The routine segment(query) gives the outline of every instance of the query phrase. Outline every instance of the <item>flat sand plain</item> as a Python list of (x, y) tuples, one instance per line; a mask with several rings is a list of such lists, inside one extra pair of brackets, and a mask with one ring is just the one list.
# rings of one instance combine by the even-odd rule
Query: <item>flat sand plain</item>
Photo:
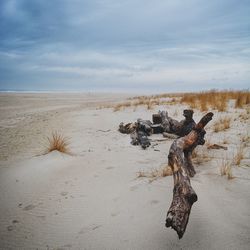
[[(116, 94), (44, 94), (7, 94), (1, 93), (0, 99), (0, 249), (141, 249), (145, 250), (176, 249), (249, 249), (250, 243), (250, 164), (249, 139), (245, 139), (249, 134), (249, 117), (243, 120), (238, 118), (245, 110), (230, 108), (227, 112), (215, 113), (214, 121), (208, 126), (206, 137), (210, 143), (215, 143), (227, 146), (228, 150), (208, 150), (205, 145), (197, 150), (203, 160), (194, 163), (197, 173), (195, 177), (191, 179), (191, 183), (198, 196), (198, 200), (193, 206), (185, 235), (180, 241), (174, 231), (165, 227), (165, 218), (172, 199), (173, 180), (171, 176), (157, 179), (152, 182), (147, 178), (137, 178), (138, 171), (150, 171), (166, 165), (169, 148), (173, 140), (155, 142), (163, 135), (152, 135), (152, 146), (145, 150), (131, 145), (129, 135), (120, 134), (117, 130), (119, 123), (134, 121), (138, 118), (151, 119), (152, 113), (165, 109), (170, 115), (178, 120), (182, 119), (182, 110), (187, 107), (180, 104), (173, 105), (157, 106), (152, 110), (148, 110), (144, 107), (130, 108), (114, 112), (112, 108), (99, 108), (103, 106), (125, 100), (126, 95)], [(54, 130), (70, 138), (70, 149), (73, 155), (66, 155), (55, 151), (44, 156), (47, 138)], [(244, 140), (244, 157), (239, 166), (232, 165), (233, 180), (220, 175), (220, 167), (223, 160), (232, 160)], [(217, 133), (213, 132), (213, 122), (226, 115), (232, 118), (230, 129)], [(194, 118), (197, 122), (203, 114), (195, 110)]]

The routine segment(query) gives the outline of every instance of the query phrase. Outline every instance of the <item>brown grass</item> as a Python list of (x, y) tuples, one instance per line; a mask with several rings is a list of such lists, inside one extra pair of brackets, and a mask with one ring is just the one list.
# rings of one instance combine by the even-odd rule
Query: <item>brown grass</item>
[(247, 112), (243, 112), (245, 113), (241, 113), (239, 116), (240, 121), (245, 121), (249, 119), (250, 117), (249, 113)]
[(131, 106), (131, 102), (122, 102), (124, 103), (120, 103), (114, 106), (114, 110), (113, 111), (115, 112), (123, 109), (127, 107), (130, 107)]
[(135, 109), (139, 106), (145, 106), (148, 110), (152, 110), (155, 106), (164, 105), (172, 105), (178, 103), (180, 99), (180, 97), (175, 97), (171, 96), (174, 94), (164, 94), (160, 95), (142, 96), (139, 96), (127, 99), (130, 101), (128, 101), (117, 104), (112, 108), (114, 108), (114, 112), (127, 108), (131, 107), (135, 108), (132, 110), (137, 110)]
[(219, 120), (214, 123), (213, 127), (213, 131), (217, 133), (218, 132), (223, 131), (230, 128), (231, 120), (231, 118), (229, 117), (223, 117), (225, 118), (220, 118)]
[(222, 143), (225, 144), (229, 144), (229, 142), (227, 138), (227, 137), (224, 136)]
[(148, 110), (152, 109), (156, 106), (163, 105), (173, 105), (179, 103), (183, 103), (189, 105), (190, 108), (194, 109), (198, 109), (202, 111), (207, 111), (211, 109), (217, 110), (220, 112), (227, 111), (228, 100), (235, 100), (235, 108), (245, 108), (250, 102), (250, 93), (248, 90), (242, 91), (231, 91), (227, 90), (223, 91), (213, 90), (194, 93), (165, 93), (156, 95), (142, 96), (137, 96), (130, 98), (126, 101), (115, 105), (107, 106), (108, 107), (113, 107), (115, 112), (121, 110), (125, 108), (134, 107), (134, 111), (138, 106), (145, 106)]
[(250, 103), (250, 97), (249, 92), (239, 92), (236, 98), (235, 104), (235, 108), (243, 108), (245, 104), (246, 105)]
[(62, 153), (68, 154), (72, 154), (71, 153), (68, 147), (69, 145), (69, 139), (61, 134), (59, 134), (56, 130), (54, 133), (53, 131), (51, 137), (47, 137), (47, 139), (49, 143), (45, 151), (45, 155), (46, 154), (53, 151), (58, 151)]
[(205, 152), (204, 148), (203, 150), (199, 150), (197, 147), (192, 153), (192, 162), (198, 165), (202, 164), (203, 163), (207, 162), (211, 160), (211, 158), (208, 154), (206, 150)]
[(232, 163), (230, 161), (223, 159), (222, 160), (220, 164), (220, 172), (221, 176), (222, 176), (226, 175), (229, 180), (234, 178), (232, 172)]
[(194, 108), (198, 109), (202, 111), (207, 111), (208, 109), (212, 109), (217, 110), (220, 112), (226, 111), (227, 109), (227, 105), (229, 100), (234, 99), (235, 101), (235, 107), (238, 108), (243, 108), (245, 104), (246, 105), (250, 103), (250, 92), (246, 90), (247, 91), (225, 91), (209, 90), (211, 91), (207, 91), (198, 93), (185, 93), (181, 99), (181, 103), (185, 103), (189, 105), (190, 107), (194, 109)]
[(250, 137), (247, 133), (246, 135), (242, 135), (241, 138), (241, 140), (240, 140), (242, 144), (243, 147), (244, 145), (244, 147), (248, 145), (250, 142)]
[(235, 165), (239, 166), (241, 162), (241, 161), (244, 157), (244, 147), (241, 145), (237, 150), (235, 155), (234, 157), (234, 161)]
[(144, 177), (149, 178), (150, 183), (151, 182), (161, 177), (164, 177), (172, 175), (172, 171), (170, 166), (167, 165), (159, 169), (152, 169), (152, 170), (148, 172), (144, 171), (139, 171), (137, 174), (137, 178), (141, 178)]

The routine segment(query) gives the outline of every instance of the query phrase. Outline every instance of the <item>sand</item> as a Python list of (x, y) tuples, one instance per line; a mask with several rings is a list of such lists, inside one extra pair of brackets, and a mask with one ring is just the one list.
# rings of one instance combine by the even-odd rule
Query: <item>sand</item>
[[(99, 109), (100, 106), (124, 100), (127, 96), (118, 94), (0, 94), (0, 239), (0, 249), (150, 249), (250, 249), (250, 163), (249, 140), (244, 143), (244, 158), (239, 166), (232, 166), (234, 179), (230, 180), (220, 174), (221, 159), (232, 159), (241, 144), (241, 138), (249, 133), (249, 119), (239, 121), (238, 117), (244, 110), (230, 108), (228, 112), (215, 114), (214, 121), (225, 114), (233, 117), (230, 129), (217, 133), (213, 133), (212, 122), (208, 127), (206, 136), (210, 143), (217, 143), (228, 147), (228, 150), (207, 150), (205, 146), (199, 147), (198, 152), (203, 160), (195, 165), (198, 174), (190, 181), (198, 196), (198, 200), (193, 206), (186, 232), (183, 238), (179, 240), (175, 231), (165, 227), (165, 218), (172, 199), (173, 180), (171, 176), (157, 179), (152, 182), (147, 178), (137, 178), (138, 171), (149, 171), (166, 165), (169, 147), (173, 141), (152, 142), (153, 146), (145, 150), (131, 145), (129, 136), (118, 133), (117, 128), (121, 121), (127, 122), (134, 121), (138, 118), (151, 119), (152, 113), (164, 108), (177, 119), (182, 119), (182, 110), (186, 107), (179, 104), (159, 107), (147, 111), (145, 107), (131, 108), (115, 112), (110, 108)], [(56, 130), (70, 138), (70, 149), (73, 155), (66, 155), (55, 151), (45, 155), (46, 137)], [(195, 110), (194, 120), (198, 120), (203, 114)], [(152, 135), (151, 140), (162, 139), (162, 135)]]

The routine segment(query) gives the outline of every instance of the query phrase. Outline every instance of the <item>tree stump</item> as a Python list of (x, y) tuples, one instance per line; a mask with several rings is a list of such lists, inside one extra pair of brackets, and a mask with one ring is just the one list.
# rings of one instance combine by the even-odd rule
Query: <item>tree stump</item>
[(197, 145), (203, 145), (205, 142), (204, 138), (205, 132), (204, 128), (209, 121), (212, 120), (213, 115), (214, 114), (210, 112), (205, 115), (195, 126), (189, 134), (185, 136), (175, 140), (171, 145), (168, 157), (169, 165), (172, 169), (174, 181), (173, 197), (171, 205), (167, 213), (166, 223), (166, 227), (172, 227), (177, 233), (180, 239), (182, 238), (185, 232), (188, 223), (189, 217), (193, 203), (197, 201), (198, 198), (190, 183), (190, 177), (192, 177), (196, 174), (191, 160), (191, 154), (194, 149)]

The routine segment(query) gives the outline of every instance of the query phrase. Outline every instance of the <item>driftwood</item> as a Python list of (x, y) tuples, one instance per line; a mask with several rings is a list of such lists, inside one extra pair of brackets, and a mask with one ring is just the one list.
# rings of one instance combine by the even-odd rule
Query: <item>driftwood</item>
[(134, 123), (128, 123), (124, 125), (124, 124), (122, 121), (119, 125), (119, 127), (118, 131), (125, 134), (130, 134), (134, 132), (136, 128), (136, 124)]
[(211, 144), (213, 145), (210, 145), (206, 148), (211, 149), (222, 149), (227, 150), (228, 148), (224, 146), (216, 144)]
[[(130, 134), (131, 140), (131, 145), (141, 145), (143, 149), (147, 148), (150, 144), (150, 140), (147, 138), (152, 134), (158, 134), (160, 133), (164, 135), (168, 138), (173, 139), (186, 135), (190, 132), (195, 125), (193, 118), (192, 120), (193, 114), (193, 110), (184, 110), (183, 113), (185, 119), (179, 122), (168, 116), (168, 113), (165, 111), (159, 111), (158, 114), (152, 114), (153, 124), (151, 121), (147, 120), (138, 119), (136, 123), (129, 123), (125, 124), (121, 122), (118, 130), (122, 133), (126, 134)], [(172, 134), (173, 136), (169, 135)]]
[(193, 119), (193, 110), (187, 109), (186, 108), (183, 112), (183, 117), (184, 115), (185, 119), (180, 121), (180, 122), (168, 116), (168, 113), (165, 111), (159, 111), (159, 114), (161, 118), (162, 123), (161, 123), (163, 128), (163, 132), (165, 132), (177, 135), (181, 137), (186, 135), (193, 129), (196, 124)]
[(162, 133), (163, 137), (170, 139), (177, 139), (180, 137), (177, 135), (165, 132), (164, 132)]
[(145, 149), (151, 145), (150, 140), (149, 140), (147, 135), (144, 131), (136, 130), (138, 131), (134, 131), (130, 136), (131, 136), (131, 144), (134, 145), (141, 145), (142, 148)]
[(190, 183), (190, 177), (194, 176), (195, 172), (191, 159), (191, 154), (194, 148), (198, 145), (203, 145), (205, 142), (204, 138), (205, 132), (204, 128), (208, 122), (212, 119), (213, 113), (210, 112), (203, 117), (198, 124), (195, 125), (189, 134), (181, 138), (175, 140), (172, 144), (170, 148), (168, 158), (169, 164), (173, 172), (174, 184), (173, 195), (173, 199), (170, 207), (167, 213), (166, 223), (166, 227), (172, 227), (177, 233), (180, 239), (185, 232), (191, 210), (193, 203), (197, 201), (198, 198)]
[(153, 133), (152, 127), (151, 129), (152, 124), (150, 121), (146, 120), (138, 119), (136, 123), (135, 124), (135, 129), (131, 135), (130, 134), (131, 140), (131, 144), (134, 145), (141, 145), (142, 148), (145, 149), (151, 145), (150, 141), (147, 137)]

